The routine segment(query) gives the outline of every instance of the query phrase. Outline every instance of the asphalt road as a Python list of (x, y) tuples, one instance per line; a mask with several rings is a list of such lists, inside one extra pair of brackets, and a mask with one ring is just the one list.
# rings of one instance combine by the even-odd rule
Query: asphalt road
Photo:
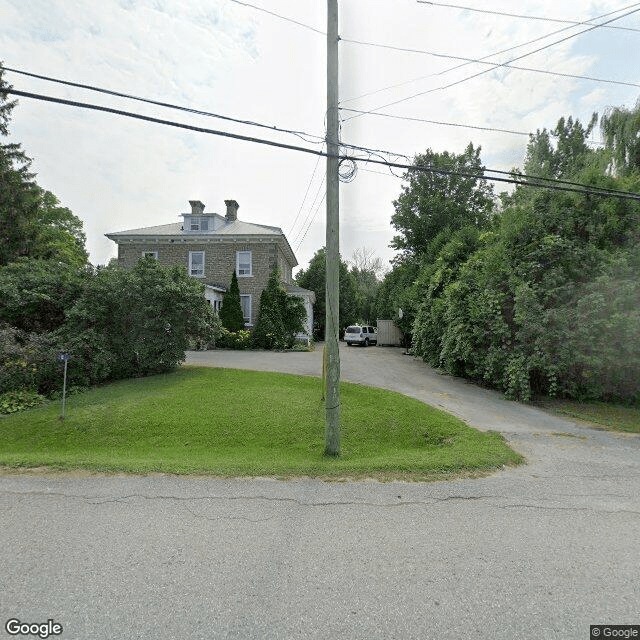
[[(6, 619), (39, 624), (51, 619), (63, 626), (61, 638), (191, 638), (502, 639), (589, 639), (589, 624), (640, 624), (640, 437), (599, 431), (504, 399), (498, 394), (437, 373), (395, 348), (341, 348), (342, 379), (390, 388), (451, 411), (475, 427), (501, 431), (513, 447), (527, 457), (528, 464), (481, 479), (434, 483), (321, 482), (307, 479), (289, 481), (171, 477), (25, 475), (0, 477), (0, 612), (3, 632)], [(241, 352), (189, 353), (188, 363), (319, 375), (321, 355), (317, 353), (281, 354)]]

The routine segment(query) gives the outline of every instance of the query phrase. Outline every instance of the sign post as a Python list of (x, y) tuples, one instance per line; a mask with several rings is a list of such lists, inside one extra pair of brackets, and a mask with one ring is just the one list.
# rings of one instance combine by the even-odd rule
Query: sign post
[(67, 364), (71, 357), (68, 353), (60, 353), (58, 356), (58, 360), (64, 363), (63, 391), (62, 402), (62, 413), (60, 417), (61, 421), (65, 419), (66, 390), (67, 368)]

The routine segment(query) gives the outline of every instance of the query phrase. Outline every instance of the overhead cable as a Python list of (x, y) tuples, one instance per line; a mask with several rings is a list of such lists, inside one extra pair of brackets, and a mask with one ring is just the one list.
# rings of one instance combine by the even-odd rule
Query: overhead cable
[[(360, 114), (364, 114), (397, 119), (434, 124), (438, 125), (473, 129), (511, 134), (523, 136), (529, 136), (530, 134), (526, 132), (491, 127), (471, 125), (426, 119), (403, 116), (396, 116), (392, 114), (377, 112), (370, 112), (346, 108), (340, 108), (341, 111)], [(351, 118), (347, 118), (344, 120), (348, 120)]]
[[(308, 142), (317, 143), (324, 143), (324, 137), (302, 131), (290, 130), (249, 120), (245, 120), (210, 112), (141, 97), (99, 87), (51, 77), (9, 67), (2, 66), (3, 70), (22, 75), (39, 79), (58, 84), (85, 89), (95, 92), (124, 98), (140, 102), (186, 112), (198, 115), (220, 119), (245, 125), (258, 127), (268, 129), (274, 131), (295, 135)], [(312, 141), (315, 137), (316, 142)]]
[[(567, 24), (574, 26), (585, 25), (590, 25), (595, 24), (586, 20), (582, 22), (564, 19), (559, 19), (543, 16), (537, 16), (509, 13), (495, 10), (481, 9), (470, 7), (431, 1), (427, 0), (417, 0), (418, 3), (436, 6), (459, 9), (473, 12), (524, 19)], [(605, 28), (640, 32), (640, 29), (629, 27), (606, 25)]]
[(292, 19), (276, 13), (261, 7), (252, 4), (238, 0), (229, 0), (236, 4), (252, 8), (259, 11), (266, 13), (272, 16), (280, 19), (297, 25), (310, 30), (317, 33), (321, 35), (328, 35), (323, 31), (316, 28), (301, 22)]
[(311, 185), (313, 181), (320, 162), (321, 156), (318, 156), (310, 179), (308, 184), (304, 195), (303, 200), (292, 224), (287, 235), (291, 236), (291, 235), (302, 210), (306, 201)]
[[(590, 27), (584, 30), (557, 40), (549, 44), (527, 53), (516, 57), (503, 63), (494, 63), (491, 69), (486, 69), (477, 73), (446, 85), (430, 89), (405, 98), (400, 99), (363, 112), (345, 120), (351, 119), (365, 115), (371, 114), (380, 110), (433, 92), (450, 88), (489, 72), (497, 68), (510, 66), (511, 63), (529, 56), (583, 34), (592, 31), (597, 28), (604, 25), (632, 14), (640, 11), (640, 7), (612, 19), (595, 27)], [(445, 57), (453, 57), (451, 56), (444, 56), (444, 54), (438, 54), (438, 56)], [(640, 6), (639, 2), (632, 6)]]
[[(441, 76), (474, 63), (484, 61), (488, 59), (535, 43), (546, 39), (563, 32), (569, 31), (575, 28), (573, 25), (552, 31), (528, 41), (499, 50), (486, 55), (476, 60), (469, 61), (449, 67), (440, 71), (392, 85), (387, 86), (355, 97), (341, 100), (342, 104), (373, 95), (380, 92), (400, 87), (433, 77)], [(577, 24), (587, 24), (596, 20), (600, 20), (634, 7), (637, 3), (590, 18), (588, 22)]]
[[(517, 174), (517, 178), (504, 178), (476, 173), (445, 169), (438, 167), (400, 163), (373, 157), (361, 158), (340, 154), (336, 156), (323, 151), (224, 131), (209, 129), (161, 119), (107, 107), (21, 91), (11, 88), (2, 90), (7, 94), (86, 109), (99, 111), (186, 130), (234, 139), (326, 157), (336, 157), (340, 160), (357, 160), (362, 162), (415, 171), (423, 171), (447, 175), (454, 175), (505, 183), (601, 196), (640, 200), (640, 194), (629, 192), (600, 189), (583, 185), (579, 188), (550, 183), (546, 184), (527, 181), (531, 179), (548, 181), (547, 178), (537, 177), (533, 178), (524, 174)], [(493, 171), (488, 168), (483, 171)]]

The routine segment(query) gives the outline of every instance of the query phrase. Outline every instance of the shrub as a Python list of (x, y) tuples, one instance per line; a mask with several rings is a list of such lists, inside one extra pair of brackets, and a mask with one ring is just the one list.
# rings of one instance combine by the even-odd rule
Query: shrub
[(293, 346), (296, 334), (303, 330), (306, 313), (302, 300), (298, 297), (289, 295), (281, 284), (279, 271), (275, 269), (271, 274), (267, 286), (261, 293), (258, 320), (253, 335), (253, 345), (258, 348), (273, 350), (282, 350)]
[(54, 334), (30, 334), (3, 324), (0, 328), (0, 393), (24, 389), (34, 389), (43, 394), (47, 395), (60, 385), (61, 377), (58, 372), (58, 363), (56, 357), (59, 350)]
[(67, 321), (59, 333), (61, 345), (73, 356), (68, 366), (72, 382), (84, 386), (110, 380), (143, 376), (170, 371), (183, 361), (191, 340), (197, 340), (208, 343), (215, 333), (214, 313), (205, 298), (202, 284), (188, 276), (184, 267), (162, 267), (153, 258), (142, 258), (133, 269), (126, 270), (115, 265), (100, 269), (87, 285), (81, 297), (68, 315)]
[(232, 332), (223, 327), (221, 330), (220, 335), (216, 343), (216, 348), (239, 350), (248, 349), (251, 344), (251, 332), (247, 330), (243, 330)]
[(0, 394), (0, 414), (9, 414), (24, 410), (38, 405), (45, 401), (45, 398), (37, 393), (36, 391), (24, 389), (18, 389)]

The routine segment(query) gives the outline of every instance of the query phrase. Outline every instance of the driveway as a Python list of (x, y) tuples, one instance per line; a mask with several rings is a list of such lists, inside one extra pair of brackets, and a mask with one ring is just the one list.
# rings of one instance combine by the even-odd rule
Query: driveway
[[(448, 410), (477, 428), (500, 430), (512, 446), (526, 456), (528, 464), (481, 479), (431, 483), (323, 482), (307, 479), (294, 480), (108, 476), (17, 475), (0, 477), (1, 586), (0, 607), (5, 619), (45, 623), (50, 617), (64, 626), (62, 638), (208, 638), (516, 639), (589, 639), (589, 624), (640, 624), (640, 438), (592, 429), (501, 398), (498, 394), (437, 373), (395, 348), (351, 348), (341, 345), (342, 379), (393, 389)], [(191, 352), (187, 363), (319, 375), (321, 352), (309, 353)]]

